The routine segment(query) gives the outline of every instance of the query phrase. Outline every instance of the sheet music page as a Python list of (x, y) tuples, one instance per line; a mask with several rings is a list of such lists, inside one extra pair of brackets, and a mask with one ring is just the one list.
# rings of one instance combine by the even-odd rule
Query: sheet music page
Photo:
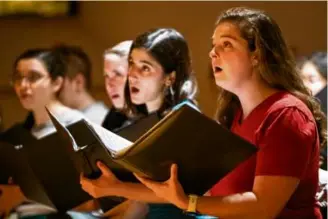
[(110, 152), (114, 152), (114, 154), (116, 154), (123, 150), (127, 149), (128, 148), (133, 145), (133, 142), (127, 140), (118, 135), (114, 134), (116, 133), (111, 132), (99, 125), (91, 122), (90, 121), (86, 121), (94, 130), (105, 146)]
[(16, 206), (16, 211), (18, 212), (21, 217), (25, 217), (45, 214), (55, 213), (56, 211), (56, 209), (50, 207), (33, 201), (28, 201), (31, 203), (21, 205), (17, 207)]

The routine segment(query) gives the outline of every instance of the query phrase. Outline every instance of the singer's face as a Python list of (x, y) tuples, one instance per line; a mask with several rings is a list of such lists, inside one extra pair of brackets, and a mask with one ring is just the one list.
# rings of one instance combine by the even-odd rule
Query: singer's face
[(22, 59), (17, 63), (15, 71), (12, 76), (12, 82), (16, 93), (23, 107), (28, 110), (33, 110), (38, 108), (43, 107), (49, 103), (52, 99), (56, 98), (56, 93), (59, 89), (55, 82), (51, 78), (48, 72), (42, 62), (37, 59), (31, 58), (27, 59)]
[(110, 54), (105, 57), (104, 64), (104, 69), (105, 85), (107, 94), (111, 101), (113, 105), (116, 109), (121, 109), (123, 108), (125, 104), (124, 91), (127, 79), (128, 69), (128, 63), (127, 58), (118, 56), (119, 55), (114, 54)]
[(163, 69), (161, 65), (144, 49), (140, 48), (136, 49), (133, 49), (129, 58), (129, 71), (128, 76), (130, 92), (131, 99), (134, 104), (143, 104), (154, 101), (158, 100), (164, 96), (164, 92), (165, 78)]
[(305, 62), (301, 69), (302, 78), (305, 85), (307, 87), (311, 90), (313, 95), (315, 95), (317, 94), (326, 86), (327, 82), (325, 78), (320, 74), (312, 62)]
[(209, 54), (211, 59), (214, 76), (216, 84), (224, 89), (234, 93), (238, 89), (242, 86), (242, 84), (251, 78), (253, 71), (253, 67), (251, 61), (251, 54), (249, 50), (247, 41), (243, 39), (237, 26), (231, 23), (227, 22), (223, 22), (217, 26), (212, 37), (212, 41), (213, 47)]

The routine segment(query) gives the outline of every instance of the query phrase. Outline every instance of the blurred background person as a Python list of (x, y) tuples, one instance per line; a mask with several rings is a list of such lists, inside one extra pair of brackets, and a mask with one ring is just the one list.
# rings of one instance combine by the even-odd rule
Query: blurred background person
[[(15, 92), (23, 108), (31, 112), (32, 120), (27, 120), (22, 123), (16, 124), (21, 126), (31, 133), (35, 138), (40, 139), (56, 131), (54, 126), (51, 121), (45, 108), (45, 106), (56, 115), (59, 120), (65, 125), (71, 124), (83, 118), (85, 118), (81, 112), (69, 108), (62, 104), (58, 99), (58, 95), (63, 85), (66, 70), (65, 69), (66, 65), (60, 53), (56, 51), (48, 49), (28, 49), (18, 56), (14, 63), (12, 78), (12, 84)], [(20, 217), (25, 217), (34, 218), (38, 216), (43, 216), (48, 215), (57, 218), (67, 218), (68, 215), (60, 213), (59, 215), (55, 210), (51, 208), (26, 199), (20, 189), (18, 185), (12, 184), (2, 184), (0, 187), (1, 192), (0, 199), (0, 213), (7, 213), (14, 208)], [(89, 218), (88, 214), (83, 214), (75, 212), (68, 213), (74, 218)]]
[(301, 72), (305, 85), (311, 90), (313, 95), (317, 97), (320, 101), (321, 103), (322, 109), (327, 115), (327, 52), (313, 52), (307, 59), (303, 61), (303, 65), (301, 67)]
[[(315, 52), (307, 57), (299, 58), (299, 65), (304, 83), (312, 92), (313, 95), (320, 101), (322, 110), (327, 116), (327, 52)], [(320, 163), (321, 161), (320, 167), (325, 170), (327, 170), (327, 144), (321, 149), (320, 154)]]
[[(314, 52), (309, 56), (304, 58), (300, 58), (300, 67), (303, 80), (306, 86), (311, 90), (313, 95), (320, 101), (322, 110), (327, 116), (327, 52)], [(327, 141), (324, 147), (320, 151), (320, 158), (319, 181), (319, 189), (317, 193), (317, 199), (320, 206), (321, 211), (323, 218), (327, 218), (327, 197), (328, 183), (327, 160)]]
[[(118, 131), (129, 125), (136, 119), (134, 115), (131, 115), (130, 110), (127, 105), (125, 99), (125, 88), (127, 85), (127, 78), (129, 66), (128, 65), (128, 57), (132, 43), (132, 41), (129, 40), (123, 41), (110, 48), (105, 50), (104, 55), (104, 80), (106, 93), (111, 103), (111, 106), (102, 124), (103, 127), (111, 131)], [(143, 218), (148, 211), (147, 207), (131, 200), (128, 200), (112, 209), (112, 203), (111, 199), (106, 197), (98, 199), (101, 209), (100, 211), (94, 211), (93, 215), (104, 217), (132, 219), (133, 218)], [(143, 107), (141, 106), (135, 106), (140, 112)], [(138, 115), (142, 113), (138, 113)]]
[(121, 128), (128, 123), (128, 111), (125, 100), (125, 87), (127, 82), (128, 66), (128, 57), (132, 41), (124, 41), (119, 43), (111, 48), (105, 50), (104, 55), (104, 80), (106, 92), (109, 99), (112, 105), (103, 122), (102, 126), (111, 131), (115, 131)]
[(107, 94), (113, 106), (112, 107), (116, 109), (123, 109), (125, 105), (124, 90), (125, 85), (127, 80), (128, 68), (128, 57), (132, 43), (129, 39), (128, 41), (124, 41), (119, 43), (111, 48), (107, 49), (104, 53), (104, 68), (105, 86)]
[(80, 111), (91, 121), (98, 124), (102, 124), (106, 115), (108, 112), (108, 107), (102, 102), (96, 101), (90, 93), (91, 83), (92, 64), (87, 54), (80, 47), (69, 45), (59, 45), (54, 48), (57, 50), (63, 55), (64, 60), (66, 64), (66, 72), (64, 80), (63, 86), (59, 94), (59, 100), (65, 105), (73, 109), (76, 109)]

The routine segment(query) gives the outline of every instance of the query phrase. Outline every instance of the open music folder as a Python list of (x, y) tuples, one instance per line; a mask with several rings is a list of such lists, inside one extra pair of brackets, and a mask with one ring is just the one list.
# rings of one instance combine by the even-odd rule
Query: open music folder
[(1, 136), (0, 149), (0, 175), (5, 171), (5, 177), (12, 177), (14, 184), (19, 185), (22, 192), (30, 201), (42, 204), (51, 207), (54, 211), (65, 212), (87, 201), (93, 198), (83, 191), (80, 185), (80, 174), (83, 170), (82, 161), (79, 155), (69, 149), (71, 146), (62, 141), (56, 133), (51, 134), (43, 138), (39, 139), (34, 138), (31, 133), (20, 125), (16, 125)]
[[(87, 177), (94, 178), (99, 176), (99, 171), (96, 165), (96, 160), (103, 160), (121, 180), (133, 181), (137, 181), (133, 174), (112, 160), (110, 152), (105, 148), (99, 145), (99, 139), (82, 120), (64, 127), (68, 132), (60, 133), (61, 129), (60, 130), (37, 140), (22, 124), (17, 124), (5, 132), (0, 135), (0, 184), (7, 184), (9, 176), (13, 178), (15, 184), (18, 184), (24, 194), (29, 200), (49, 206), (59, 212), (65, 212), (93, 198), (83, 191), (80, 184), (80, 175), (83, 171)], [(158, 116), (154, 115), (139, 120), (122, 130), (120, 130), (118, 134), (130, 139), (134, 140), (143, 133), (160, 120)], [(101, 207), (104, 211), (108, 210), (125, 200), (125, 199), (117, 197), (110, 197), (102, 200), (98, 200)], [(106, 132), (102, 127), (95, 127), (100, 132)], [(70, 136), (64, 136), (68, 133), (77, 136), (75, 139)], [(121, 138), (123, 145), (130, 142)], [(107, 142), (103, 137), (103, 141)]]
[[(57, 132), (40, 139), (35, 139), (28, 130), (18, 126), (6, 132), (5, 138), (1, 137), (0, 142), (0, 179), (13, 176), (14, 182), (20, 186), (24, 194), (30, 199), (48, 206), (62, 212), (69, 210), (91, 199), (89, 195), (82, 190), (79, 182), (81, 173), (90, 178), (96, 178), (100, 176), (100, 172), (96, 164), (98, 160), (106, 164), (121, 181), (138, 182), (132, 173), (134, 172), (157, 181), (163, 181), (169, 178), (171, 164), (175, 163), (179, 166), (178, 177), (186, 193), (202, 195), (227, 174), (241, 163), (257, 152), (256, 147), (223, 127), (219, 124), (191, 107), (187, 104), (183, 104), (160, 120), (152, 119), (142, 121), (148, 125), (137, 123), (130, 127), (130, 131), (142, 127), (151, 127), (150, 129), (142, 131), (142, 135), (131, 141), (124, 138), (117, 133), (113, 133), (84, 119), (67, 126), (62, 125), (54, 113), (48, 112), (56, 128)], [(124, 200), (113, 196), (114, 205)]]
[[(135, 181), (134, 176), (130, 173), (134, 172), (157, 181), (166, 181), (169, 177), (171, 164), (175, 163), (179, 166), (178, 177), (186, 193), (202, 195), (234, 168), (254, 154), (258, 150), (255, 146), (233, 133), (187, 104), (183, 105), (170, 113), (158, 122), (144, 134), (134, 142), (129, 141), (116, 134), (109, 131), (97, 125), (91, 123), (86, 120), (80, 120), (79, 127), (75, 131), (71, 131), (61, 124), (51, 112), (49, 112), (51, 118), (59, 134), (65, 138), (70, 139), (72, 146), (77, 151), (84, 151), (84, 155), (89, 161), (90, 168), (86, 175), (93, 177), (99, 177), (99, 171), (96, 165), (96, 161), (101, 161), (107, 165), (114, 173), (120, 179), (124, 181)], [(93, 143), (85, 144), (76, 144), (77, 140), (82, 136), (94, 139)]]

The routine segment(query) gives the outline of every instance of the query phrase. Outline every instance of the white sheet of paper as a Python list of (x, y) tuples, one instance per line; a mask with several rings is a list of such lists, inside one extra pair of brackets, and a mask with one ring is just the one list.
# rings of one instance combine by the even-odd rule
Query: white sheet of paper
[(124, 150), (130, 147), (133, 143), (133, 142), (127, 140), (118, 135), (114, 134), (116, 133), (111, 132), (99, 125), (88, 121), (88, 122), (93, 128), (97, 134), (98, 136), (109, 151), (115, 151), (113, 152), (118, 153), (122, 150)]

